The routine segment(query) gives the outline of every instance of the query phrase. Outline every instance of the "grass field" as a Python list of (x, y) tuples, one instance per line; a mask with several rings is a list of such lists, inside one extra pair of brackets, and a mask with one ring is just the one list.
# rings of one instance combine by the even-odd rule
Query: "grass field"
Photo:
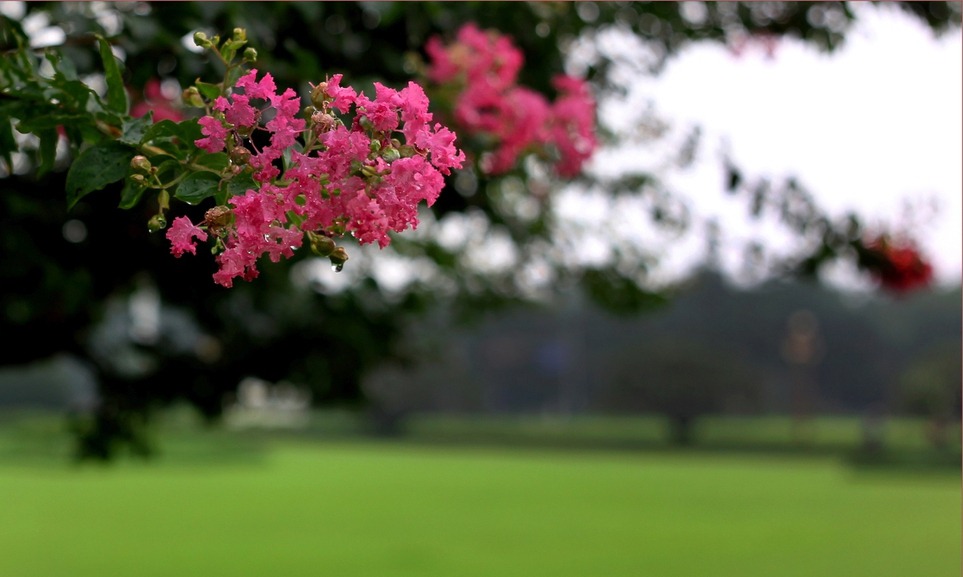
[[(10, 431), (0, 430), (0, 573), (3, 577), (168, 576), (425, 576), (700, 576), (781, 577), (826, 575), (938, 577), (960, 575), (960, 475), (925, 475), (858, 470), (833, 457), (717, 453), (469, 447), (365, 440), (313, 441), (292, 437), (240, 438), (219, 431), (211, 435), (181, 433), (166, 437), (165, 456), (155, 462), (76, 467), (60, 461), (14, 458)], [(20, 440), (43, 436), (21, 432)]]

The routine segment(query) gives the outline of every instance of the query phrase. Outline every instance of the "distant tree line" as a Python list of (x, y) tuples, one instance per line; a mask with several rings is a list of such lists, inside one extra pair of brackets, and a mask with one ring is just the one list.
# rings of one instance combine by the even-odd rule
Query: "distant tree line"
[(491, 315), (469, 329), (457, 329), (440, 322), (429, 331), (412, 331), (418, 335), (434, 335), (410, 345), (421, 361), (413, 367), (396, 367), (378, 372), (366, 382), (366, 390), (386, 414), (397, 416), (414, 411), (446, 411), (512, 413), (659, 413), (670, 419), (674, 439), (686, 443), (694, 421), (705, 414), (792, 414), (802, 419), (818, 414), (916, 414), (946, 423), (960, 419), (961, 300), (959, 287), (901, 298), (842, 293), (828, 287), (804, 282), (772, 282), (747, 290), (736, 289), (712, 271), (698, 274), (666, 304), (642, 316), (615, 316), (576, 298), (561, 308), (530, 309)]

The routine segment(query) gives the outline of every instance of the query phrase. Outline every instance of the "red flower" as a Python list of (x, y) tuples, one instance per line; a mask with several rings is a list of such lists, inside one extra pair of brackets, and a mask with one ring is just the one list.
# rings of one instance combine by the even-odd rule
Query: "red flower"
[(908, 241), (895, 242), (883, 234), (863, 244), (860, 256), (860, 265), (876, 278), (883, 288), (896, 293), (902, 294), (918, 288), (924, 288), (932, 282), (933, 274), (932, 266), (921, 254), (914, 244)]

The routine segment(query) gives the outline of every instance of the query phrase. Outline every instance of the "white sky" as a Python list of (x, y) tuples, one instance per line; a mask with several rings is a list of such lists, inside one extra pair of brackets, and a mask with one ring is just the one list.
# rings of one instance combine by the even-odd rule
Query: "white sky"
[(894, 7), (855, 6), (860, 19), (841, 50), (829, 56), (795, 41), (781, 40), (772, 59), (761, 48), (749, 49), (739, 57), (716, 45), (696, 45), (675, 58), (645, 92), (653, 99), (658, 114), (679, 124), (700, 124), (704, 129), (703, 157), (693, 170), (672, 181), (692, 202), (694, 209), (704, 215), (721, 215), (725, 229), (741, 233), (747, 204), (720, 195), (719, 149), (724, 137), (734, 158), (750, 174), (780, 179), (794, 174), (833, 215), (855, 208), (867, 223), (913, 224), (907, 220), (906, 201), (919, 206), (926, 199), (936, 199), (939, 210), (918, 213), (914, 229), (925, 252), (934, 260), (937, 278), (946, 283), (959, 282), (963, 257), (963, 60), (959, 30), (936, 40), (927, 28)]

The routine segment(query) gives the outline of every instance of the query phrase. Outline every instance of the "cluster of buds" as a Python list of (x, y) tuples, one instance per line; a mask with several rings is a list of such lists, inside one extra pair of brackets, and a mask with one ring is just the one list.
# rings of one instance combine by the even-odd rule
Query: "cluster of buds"
[(903, 294), (918, 288), (924, 288), (932, 282), (933, 276), (932, 266), (923, 256), (913, 243), (906, 241), (897, 241), (885, 235), (879, 235), (863, 243), (857, 248), (859, 256), (859, 266), (868, 271), (886, 289), (899, 294)]
[(226, 152), (231, 162), (228, 178), (249, 174), (255, 186), (227, 200), (229, 205), (212, 208), (199, 225), (182, 216), (174, 220), (167, 234), (174, 256), (195, 252), (196, 241), (213, 240), (218, 268), (213, 280), (228, 288), (237, 276), (249, 281), (258, 275), (256, 261), (265, 254), (273, 261), (292, 256), (306, 236), (316, 254), (327, 256), (338, 271), (348, 257), (333, 239), (349, 233), (362, 244), (377, 242), (382, 248), (390, 244), (389, 232), (398, 232), (418, 226), (417, 208), (422, 200), (431, 206), (444, 186), (444, 176), (463, 165), (464, 153), (455, 147), (455, 133), (440, 124), (433, 122), (424, 90), (413, 81), (400, 91), (376, 83), (374, 99), (341, 84), (342, 75), (335, 75), (312, 88), (311, 105), (302, 111), (300, 98), (289, 88), (279, 94), (270, 73), (258, 79), (258, 70), (251, 70), (237, 81), (229, 95), (216, 97), (209, 114), (199, 119), (203, 137), (194, 144), (209, 153)]
[(446, 44), (436, 37), (431, 38), (425, 48), (430, 60), (427, 71), (427, 78), (440, 93), (453, 95), (451, 115), (460, 132), (491, 143), (493, 151), (480, 157), (480, 170), (489, 174), (502, 174), (512, 169), (523, 155), (534, 152), (550, 159), (556, 172), (563, 177), (576, 177), (596, 148), (596, 103), (585, 80), (561, 74), (552, 80), (559, 95), (552, 104), (542, 95), (517, 83), (518, 73), (524, 63), (524, 56), (508, 37), (493, 31), (483, 31), (471, 22), (460, 29), (454, 42)]
[[(130, 160), (130, 183), (139, 190), (144, 190), (150, 187), (160, 187), (157, 167), (153, 166), (149, 159), (142, 155), (136, 155)], [(159, 211), (148, 220), (148, 232), (155, 233), (167, 227), (167, 220), (165, 214), (169, 207), (170, 196), (166, 190), (161, 190), (158, 199)]]

